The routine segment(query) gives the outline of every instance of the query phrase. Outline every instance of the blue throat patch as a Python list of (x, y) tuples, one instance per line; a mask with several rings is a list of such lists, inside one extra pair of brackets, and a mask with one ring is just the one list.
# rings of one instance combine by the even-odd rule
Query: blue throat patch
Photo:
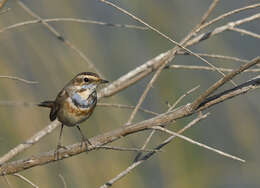
[(96, 104), (96, 100), (97, 100), (95, 95), (93, 95), (97, 92), (93, 92), (87, 99), (83, 99), (78, 93), (74, 93), (71, 97), (73, 103), (78, 107), (84, 108), (88, 108), (92, 106), (95, 102)]

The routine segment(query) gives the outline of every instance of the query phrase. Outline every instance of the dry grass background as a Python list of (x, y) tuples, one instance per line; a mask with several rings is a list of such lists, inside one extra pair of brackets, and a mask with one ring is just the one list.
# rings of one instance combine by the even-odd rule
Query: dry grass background
[[(166, 147), (157, 155), (148, 160), (123, 179), (117, 182), (113, 187), (180, 187), (184, 188), (195, 187), (259, 187), (260, 152), (258, 148), (260, 135), (258, 89), (253, 92), (227, 101), (210, 109), (211, 115), (186, 132), (185, 135), (196, 140), (247, 160), (246, 164), (229, 159), (193, 145), (182, 140), (177, 139)], [(26, 25), (2, 32), (1, 29), (14, 24), (35, 19), (19, 5), (19, 1), (9, 0), (1, 10), (11, 8), (8, 12), (0, 15), (0, 75), (16, 76), (29, 80), (38, 81), (39, 84), (30, 85), (7, 79), (0, 79), (0, 100), (33, 103), (48, 99), (53, 99), (66, 82), (79, 72), (86, 71), (93, 71), (85, 60), (60, 40), (41, 23)], [(103, 26), (99, 25), (59, 21), (50, 23), (57, 31), (85, 54), (106, 79), (113, 81), (161, 53), (175, 47), (172, 43), (150, 30), (143, 30)], [(107, 150), (98, 150), (24, 171), (20, 173), (40, 187), (64, 187), (64, 180), (67, 187), (98, 187), (115, 176), (130, 165), (137, 152), (123, 152)], [(180, 41), (200, 20), (203, 14), (212, 2), (203, 0), (185, 1), (151, 1), (121, 1), (115, 3), (133, 13), (172, 38), (176, 41)], [(200, 70), (167, 69), (162, 72), (141, 107), (160, 113), (167, 111), (168, 107), (166, 102), (172, 104), (183, 94), (195, 86), (200, 85), (199, 89), (184, 99), (180, 104), (185, 104), (197, 98), (199, 94), (222, 76), (218, 73)], [(112, 23), (142, 25), (126, 15), (99, 1), (60, 1), (33, 1), (27, 0), (22, 2), (42, 18), (80, 18)], [(0, 154), (2, 155), (17, 145), (22, 143), (34, 134), (49, 124), (48, 111), (43, 109), (32, 106), (14, 105), (0, 105), (1, 128), (0, 137)], [(227, 31), (189, 48), (195, 52), (226, 55), (250, 60), (259, 55), (260, 43), (258, 38), (232, 31)], [(90, 137), (115, 129), (127, 122), (132, 110), (102, 107), (97, 107), (92, 117), (81, 125), (83, 131)], [(112, 97), (102, 99), (102, 102), (136, 105), (139, 99), (151, 77), (149, 76)], [(19, 159), (53, 149), (57, 145), (58, 129), (18, 156), (11, 160)], [(256, 3), (258, 1), (220, 1), (209, 18), (210, 20), (226, 12)], [(141, 132), (117, 141), (112, 145), (128, 147), (141, 147), (149, 132)], [(260, 7), (244, 11), (217, 22), (205, 31), (209, 31), (228, 22), (242, 19), (259, 13)], [(188, 65), (198, 65), (205, 66), (205, 64), (195, 57), (179, 55), (169, 64)], [(8, 187), (7, 178), (10, 183), (9, 187), (28, 187), (27, 183), (14, 176), (7, 176), (0, 179), (0, 187)], [(63, 139), (63, 144), (70, 144), (78, 142), (80, 138), (76, 129), (70, 128), (65, 128)], [(210, 62), (219, 67), (235, 68), (242, 64), (235, 61), (207, 58)], [(245, 24), (240, 27), (259, 34), (260, 27), (259, 19)], [(168, 135), (157, 131), (148, 147), (151, 148), (165, 139)], [(178, 121), (172, 129), (177, 131), (197, 116), (192, 116)], [(244, 73), (234, 80), (237, 83), (242, 83), (258, 74), (256, 73)], [(139, 112), (133, 122), (141, 121), (153, 116)], [(224, 89), (230, 88), (233, 84), (227, 84)]]

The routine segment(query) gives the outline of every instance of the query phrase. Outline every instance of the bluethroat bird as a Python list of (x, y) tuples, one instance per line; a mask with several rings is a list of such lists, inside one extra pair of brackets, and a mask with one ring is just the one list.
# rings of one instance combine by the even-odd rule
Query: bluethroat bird
[(108, 81), (100, 78), (98, 74), (90, 72), (83, 72), (78, 74), (69, 82), (65, 86), (58, 94), (54, 101), (44, 101), (37, 105), (41, 107), (46, 107), (51, 109), (49, 116), (50, 120), (53, 121), (57, 119), (61, 122), (61, 126), (57, 148), (57, 151), (62, 147), (61, 142), (62, 133), (64, 125), (71, 127), (76, 126), (79, 131), (81, 135), (82, 141), (85, 145), (85, 141), (91, 145), (90, 141), (86, 138), (84, 136), (79, 126), (79, 124), (86, 120), (90, 117), (93, 112), (97, 102), (97, 93), (96, 88), (101, 84), (108, 83)]

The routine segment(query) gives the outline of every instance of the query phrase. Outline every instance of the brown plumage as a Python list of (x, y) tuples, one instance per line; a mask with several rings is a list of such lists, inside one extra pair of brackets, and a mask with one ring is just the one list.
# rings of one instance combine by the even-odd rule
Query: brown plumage
[[(60, 140), (62, 133), (63, 125), (70, 126), (76, 126), (80, 132), (83, 140), (85, 139), (80, 129), (79, 124), (88, 119), (93, 112), (97, 102), (97, 94), (96, 90), (99, 84), (108, 83), (108, 81), (101, 79), (96, 73), (88, 72), (83, 72), (76, 75), (72, 80), (68, 82), (65, 86), (58, 94), (54, 101), (43, 101), (37, 105), (41, 107), (46, 107), (51, 109), (49, 116), (50, 120), (53, 121), (57, 119), (62, 123), (59, 140), (58, 146), (57, 150), (60, 146)], [(86, 139), (89, 143), (91, 142)]]

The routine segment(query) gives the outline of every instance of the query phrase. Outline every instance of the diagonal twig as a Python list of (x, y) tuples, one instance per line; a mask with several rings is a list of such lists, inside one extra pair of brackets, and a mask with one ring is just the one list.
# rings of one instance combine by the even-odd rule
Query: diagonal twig
[(29, 184), (33, 187), (36, 188), (40, 188), (32, 182), (30, 180), (18, 173), (16, 173), (12, 175), (15, 176), (19, 178), (25, 182)]
[(204, 144), (198, 142), (194, 140), (182, 135), (169, 130), (159, 126), (154, 126), (156, 127), (152, 127), (152, 129), (159, 130), (175, 136), (187, 141), (193, 144), (197, 145), (206, 149), (217, 153), (221, 155), (232, 159), (237, 160), (241, 162), (245, 162), (245, 160), (240, 158), (233, 155), (231, 155), (222, 151), (219, 150), (208, 146)]
[(233, 28), (229, 28), (229, 30), (238, 32), (242, 34), (243, 35), (247, 35), (255, 38), (260, 39), (260, 35), (252, 32), (250, 31), (244, 30), (246, 29), (242, 29), (235, 27), (231, 27)]

